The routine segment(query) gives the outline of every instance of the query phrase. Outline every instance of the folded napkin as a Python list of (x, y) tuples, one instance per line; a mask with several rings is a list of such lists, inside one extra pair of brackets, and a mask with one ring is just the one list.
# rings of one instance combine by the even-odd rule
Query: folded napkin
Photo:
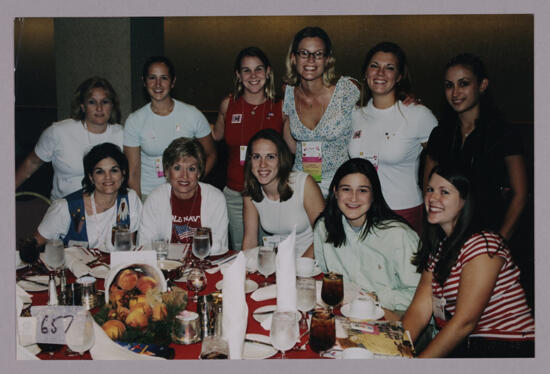
[(259, 247), (253, 247), (255, 248), (248, 249), (243, 251), (246, 257), (246, 269), (247, 271), (252, 273), (257, 271), (258, 269), (258, 255)]
[[(37, 360), (36, 354), (40, 352), (40, 350), (36, 344), (36, 323), (37, 325), (36, 317), (18, 317), (18, 322), (16, 325), (16, 351), (18, 360)], [(33, 297), (16, 284), (16, 315), (20, 316), (22, 310), (25, 303), (31, 303)]]
[(277, 286), (276, 284), (273, 284), (266, 286), (258, 289), (251, 294), (251, 298), (255, 301), (262, 301), (274, 298), (278, 297), (277, 296)]
[(68, 247), (65, 251), (65, 255), (66, 259), (65, 262), (67, 268), (78, 278), (85, 275), (90, 274), (92, 269), (85, 264), (95, 259), (93, 255), (85, 253), (81, 248), (77, 247)]
[(247, 323), (248, 309), (245, 297), (246, 261), (245, 256), (241, 251), (233, 263), (222, 271), (223, 277), (223, 285), (222, 289), (223, 301), (223, 310), (222, 325), (223, 337), (227, 340), (229, 349), (229, 359), (242, 359)]
[(277, 311), (296, 311), (296, 268), (295, 247), (296, 227), (294, 227), (292, 233), (283, 241), (278, 244), (278, 252), (276, 258), (276, 273), (277, 295)]
[(89, 350), (93, 360), (164, 360), (161, 357), (151, 356), (130, 351), (111, 340), (100, 326), (94, 321), (94, 327), (95, 341), (94, 346)]

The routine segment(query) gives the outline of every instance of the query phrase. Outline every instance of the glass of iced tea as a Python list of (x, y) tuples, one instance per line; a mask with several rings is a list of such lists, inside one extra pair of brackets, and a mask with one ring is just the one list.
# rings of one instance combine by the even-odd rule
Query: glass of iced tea
[(330, 273), (325, 274), (323, 278), (321, 295), (322, 299), (329, 306), (329, 310), (332, 314), (334, 307), (338, 305), (342, 302), (344, 295), (344, 291), (343, 278), (342, 274), (332, 272), (328, 272)]
[(310, 329), (309, 345), (313, 351), (320, 353), (329, 349), (334, 345), (336, 340), (335, 323), (335, 315), (326, 310), (321, 310), (321, 309), (313, 312)]

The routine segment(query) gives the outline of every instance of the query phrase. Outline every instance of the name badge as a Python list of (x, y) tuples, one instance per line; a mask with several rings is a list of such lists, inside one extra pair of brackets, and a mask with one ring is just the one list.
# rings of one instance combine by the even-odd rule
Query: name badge
[(302, 142), (302, 155), (303, 171), (311, 175), (314, 179), (318, 183), (322, 181), (322, 142)]
[(241, 145), (240, 148), (240, 157), (239, 161), (241, 166), (244, 166), (246, 158), (247, 145)]
[(176, 133), (177, 132), (181, 131), (182, 127), (182, 125), (180, 124), (176, 124), (175, 129)]
[(231, 119), (231, 123), (234, 124), (240, 124), (242, 121), (242, 114), (233, 114)]
[(162, 161), (162, 156), (155, 158), (155, 171), (157, 175), (158, 178), (162, 178), (164, 177), (164, 173)]
[(276, 248), (277, 248), (279, 244), (281, 241), (281, 237), (278, 235), (274, 235), (270, 236), (265, 236), (261, 239), (263, 239), (263, 246), (267, 247)]

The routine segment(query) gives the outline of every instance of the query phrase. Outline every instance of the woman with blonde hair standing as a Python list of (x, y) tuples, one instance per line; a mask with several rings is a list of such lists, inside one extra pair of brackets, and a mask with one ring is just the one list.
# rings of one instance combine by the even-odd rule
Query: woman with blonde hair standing
[(119, 125), (120, 119), (119, 101), (116, 92), (106, 79), (98, 77), (92, 77), (81, 83), (75, 92), (71, 104), (71, 118), (53, 124), (42, 133), (34, 149), (17, 169), (16, 176), (16, 189), (37, 170), (45, 162), (51, 162), (54, 170), (51, 199), (59, 199), (81, 188), (81, 183), (84, 173), (82, 161), (83, 157), (93, 146), (108, 141), (122, 147), (123, 135), (123, 128)]
[(331, 40), (326, 32), (318, 27), (306, 27), (296, 34), (289, 48), (286, 60), (286, 75), (284, 79), (286, 86), (284, 96), (283, 112), (285, 116), (284, 129), (284, 137), (290, 149), (295, 155), (294, 170), (308, 172), (319, 185), (324, 196), (328, 195), (328, 187), (337, 168), (348, 159), (347, 149), (352, 130), (351, 121), (351, 113), (359, 97), (358, 84), (348, 77), (338, 77), (334, 69), (335, 61)]

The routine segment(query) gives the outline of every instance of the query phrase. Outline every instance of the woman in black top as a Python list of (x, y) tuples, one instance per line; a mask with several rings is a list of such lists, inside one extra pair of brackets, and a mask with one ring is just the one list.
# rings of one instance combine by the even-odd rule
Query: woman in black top
[(445, 94), (448, 104), (448, 114), (432, 132), (428, 142), (425, 172), (426, 177), (436, 164), (452, 164), (459, 167), (468, 173), (475, 185), (478, 211), (484, 227), (491, 228), (498, 232), (506, 239), (510, 239), (516, 227), (527, 200), (527, 178), (520, 137), (500, 117), (488, 98), (487, 91), (489, 83), (482, 61), (476, 56), (469, 54), (462, 54), (453, 58), (446, 66), (445, 81)]

